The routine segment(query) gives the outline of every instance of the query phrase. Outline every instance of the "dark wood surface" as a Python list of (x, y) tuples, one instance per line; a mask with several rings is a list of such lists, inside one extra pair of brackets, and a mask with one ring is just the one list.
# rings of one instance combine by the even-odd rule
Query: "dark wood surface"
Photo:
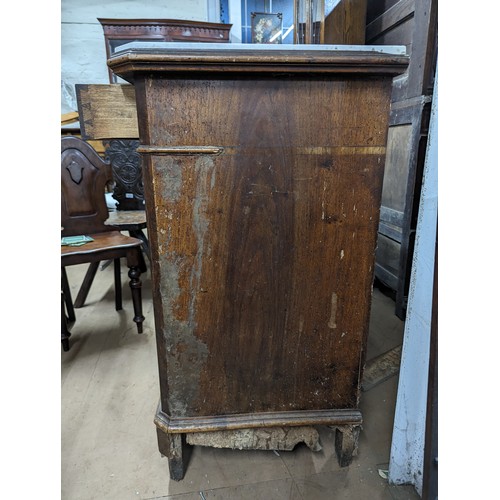
[[(184, 48), (178, 48), (176, 44), (168, 44), (168, 49), (138, 49), (122, 52), (108, 60), (108, 65), (121, 77), (130, 83), (134, 83), (134, 77), (141, 75), (141, 81), (144, 81), (142, 73), (153, 72), (181, 73), (185, 78), (194, 71), (199, 75), (205, 75), (209, 78), (213, 78), (212, 72), (247, 75), (254, 73), (267, 74), (272, 77), (303, 73), (307, 79), (313, 64), (315, 74), (332, 74), (388, 75), (395, 76), (404, 72), (408, 65), (407, 56), (378, 53), (371, 50), (352, 52), (325, 50), (308, 51), (306, 47), (291, 51), (282, 46), (270, 51), (260, 51), (256, 48), (246, 46), (244, 50), (235, 47), (240, 44), (231, 44), (231, 48), (218, 51), (204, 48), (201, 43), (191, 50)], [(136, 101), (140, 103), (144, 96), (137, 96), (138, 87), (136, 85)]]
[[(342, 411), (354, 411), (357, 425), (362, 421), (358, 406), (369, 319), (375, 251), (386, 144), (392, 76), (405, 69), (406, 57), (364, 53), (294, 53), (285, 51), (275, 54), (256, 51), (249, 54), (205, 52), (194, 54), (132, 51), (109, 61), (115, 71), (135, 81), (152, 261), (152, 279), (160, 376), (161, 410), (168, 418), (162, 429), (189, 432), (189, 425), (198, 425), (198, 431), (225, 428), (229, 414), (233, 426), (242, 428), (266, 414), (266, 425), (287, 425), (297, 425), (301, 418), (311, 423), (341, 423)], [(147, 66), (149, 73), (133, 72)]]
[[(199, 122), (182, 134), (166, 122), (167, 133), (177, 138), (177, 143), (186, 145), (208, 140), (225, 146), (221, 156), (151, 156), (149, 160), (148, 198), (154, 200), (155, 235), (171, 233), (171, 242), (162, 255), (152, 255), (165, 266), (173, 266), (162, 289), (164, 313), (174, 321), (169, 328), (181, 336), (182, 322), (191, 320), (194, 334), (209, 353), (219, 353), (199, 363), (199, 373), (185, 362), (194, 353), (173, 348), (171, 356), (180, 356), (183, 374), (178, 383), (169, 381), (170, 399), (183, 399), (187, 386), (192, 390), (195, 376), (200, 395), (187, 402), (184, 415), (212, 415), (357, 406), (360, 360), (368, 319), (372, 266), (386, 137), (385, 123), (377, 118), (381, 113), (388, 114), (388, 96), (383, 82), (372, 82), (372, 92), (367, 96), (362, 79), (345, 82), (272, 80), (254, 81), (241, 92), (241, 80), (212, 82), (210, 115), (201, 109), (186, 108), (197, 113)], [(197, 102), (206, 91), (197, 81), (158, 82), (149, 97), (156, 102)], [(314, 123), (329, 123), (336, 109), (343, 126), (316, 127)], [(370, 103), (362, 113), (354, 109), (366, 98)], [(340, 109), (351, 110), (350, 118), (341, 117)], [(366, 114), (365, 130), (358, 124)], [(153, 120), (153, 130), (162, 124)], [(278, 128), (275, 119), (286, 125)], [(195, 123), (194, 115), (186, 121)]]
[(140, 246), (142, 242), (134, 238), (124, 235), (118, 231), (107, 231), (109, 232), (97, 233), (83, 233), (93, 238), (93, 241), (86, 243), (82, 246), (78, 246), (74, 247), (70, 246), (61, 246), (61, 255), (65, 257), (69, 257), (74, 255), (91, 254), (102, 251), (105, 248), (111, 251), (133, 247)]

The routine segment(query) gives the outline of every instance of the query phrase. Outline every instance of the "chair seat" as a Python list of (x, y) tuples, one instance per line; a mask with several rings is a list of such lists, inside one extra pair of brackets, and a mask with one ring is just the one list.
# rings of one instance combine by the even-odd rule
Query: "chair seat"
[(146, 220), (146, 215), (144, 210), (117, 210), (115, 211), (110, 211), (108, 219), (105, 222), (106, 225), (119, 226), (121, 230), (140, 229), (144, 229), (147, 227)]
[(90, 234), (88, 235), (95, 241), (88, 242), (81, 246), (61, 246), (61, 253), (62, 257), (69, 256), (98, 253), (104, 251), (124, 249), (127, 248), (141, 246), (142, 242), (140, 239), (124, 235), (118, 231)]

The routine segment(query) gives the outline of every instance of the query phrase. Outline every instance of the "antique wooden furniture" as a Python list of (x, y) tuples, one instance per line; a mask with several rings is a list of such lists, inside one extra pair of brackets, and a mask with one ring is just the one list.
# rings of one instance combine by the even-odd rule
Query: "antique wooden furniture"
[(391, 291), (396, 303), (395, 311), (398, 317), (405, 318), (409, 286), (423, 169), (427, 140), (437, 54), (437, 0), (392, 0), (388, 3), (384, 0), (369, 0), (367, 10), (366, 42), (373, 45), (396, 44), (405, 45), (408, 49), (410, 60), (407, 72), (394, 79), (390, 113), (386, 163), (382, 199), (375, 273), (377, 280)]
[[(230, 31), (232, 24), (227, 24), (175, 19), (107, 19), (99, 18), (98, 20), (103, 27), (107, 59), (114, 54), (122, 44), (133, 41), (167, 41), (228, 43)], [(110, 83), (116, 83), (117, 79), (110, 68), (109, 71)]]
[(392, 79), (407, 68), (403, 47), (336, 51), (330, 46), (295, 46), (232, 44), (221, 47), (164, 43), (148, 47), (133, 43), (107, 61), (114, 72), (135, 85), (148, 223), (152, 260), (151, 266), (160, 380), (160, 403), (155, 420), (160, 452), (168, 458), (172, 479), (183, 478), (185, 445), (196, 434), (197, 442), (250, 429), (264, 429), (272, 436), (293, 426), (329, 425), (336, 428), (336, 450), (341, 465), (349, 464), (356, 449), (362, 417), (359, 405), (361, 379), (365, 356)]
[[(75, 236), (84, 235), (89, 236), (94, 240), (81, 246), (61, 246), (61, 262), (63, 277), (63, 293), (65, 286), (65, 266), (97, 262), (110, 259), (115, 261), (115, 305), (117, 310), (121, 309), (121, 286), (119, 268), (119, 259), (125, 257), (127, 261), (134, 309), (134, 320), (137, 325), (138, 333), (142, 333), (142, 321), (143, 323), (140, 274), (145, 269), (141, 250), (142, 240), (123, 235), (115, 227), (105, 224), (108, 214), (104, 192), (106, 184), (111, 177), (111, 168), (100, 157), (90, 145), (76, 137), (66, 136), (61, 139), (61, 216), (62, 236)], [(63, 348), (69, 348), (68, 344), (63, 342)]]

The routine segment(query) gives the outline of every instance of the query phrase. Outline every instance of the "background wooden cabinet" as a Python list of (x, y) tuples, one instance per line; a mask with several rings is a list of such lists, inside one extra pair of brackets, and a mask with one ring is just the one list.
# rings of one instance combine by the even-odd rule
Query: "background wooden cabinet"
[[(103, 27), (107, 60), (116, 52), (117, 47), (133, 41), (171, 41), (194, 42), (228, 43), (231, 25), (227, 24), (171, 19), (107, 19), (99, 18), (98, 20)], [(110, 83), (117, 83), (117, 78), (109, 68)]]
[(369, 0), (367, 14), (366, 43), (377, 45), (398, 44), (406, 46), (410, 59), (408, 70), (394, 80), (392, 93), (387, 154), (375, 274), (378, 280), (391, 290), (396, 302), (396, 313), (401, 319), (405, 317), (422, 180), (433, 90), (437, 52), (437, 0), (390, 0)]

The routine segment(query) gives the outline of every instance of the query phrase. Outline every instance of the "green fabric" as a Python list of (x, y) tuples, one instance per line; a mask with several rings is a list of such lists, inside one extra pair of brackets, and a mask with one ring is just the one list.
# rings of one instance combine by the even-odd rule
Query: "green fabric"
[(93, 238), (92, 238), (88, 236), (82, 235), (80, 236), (72, 236), (62, 237), (61, 240), (61, 245), (74, 246), (80, 246), (85, 244), (85, 243), (93, 241)]

